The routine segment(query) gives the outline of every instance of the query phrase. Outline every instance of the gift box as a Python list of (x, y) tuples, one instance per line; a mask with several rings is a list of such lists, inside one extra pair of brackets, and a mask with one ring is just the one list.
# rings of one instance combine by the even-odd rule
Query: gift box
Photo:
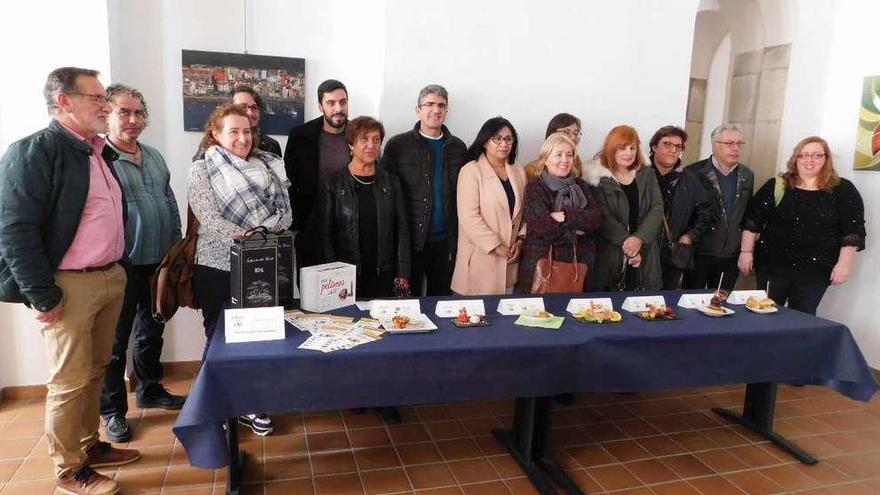
[(278, 305), (283, 306), (288, 309), (293, 307), (294, 303), (296, 281), (295, 272), (294, 234), (288, 230), (274, 235), (277, 245), (277, 249), (278, 267), (277, 271), (278, 289)]
[(275, 306), (279, 305), (278, 274), (278, 251), (276, 239), (262, 234), (257, 234), (236, 239), (230, 250), (230, 274), (231, 308), (245, 308)]
[(311, 266), (300, 269), (299, 277), (300, 285), (300, 304), (301, 308), (308, 311), (323, 312), (355, 304), (356, 272), (356, 266), (351, 264), (338, 262), (324, 264)]

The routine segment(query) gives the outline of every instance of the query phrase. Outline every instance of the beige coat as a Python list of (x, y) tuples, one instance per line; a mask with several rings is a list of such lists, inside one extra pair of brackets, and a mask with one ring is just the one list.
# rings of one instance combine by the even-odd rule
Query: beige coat
[(527, 175), (522, 167), (506, 164), (506, 171), (515, 194), (515, 204), (512, 218), (509, 214), (507, 197), (500, 181), (485, 156), (481, 155), (478, 160), (467, 163), (460, 171), (457, 187), (457, 205), (459, 224), (458, 248), (451, 288), (456, 293), (470, 295), (504, 294), (506, 287), (516, 284), (518, 263), (507, 264), (506, 259), (491, 253), (499, 245), (510, 247), (522, 229), (522, 206)]

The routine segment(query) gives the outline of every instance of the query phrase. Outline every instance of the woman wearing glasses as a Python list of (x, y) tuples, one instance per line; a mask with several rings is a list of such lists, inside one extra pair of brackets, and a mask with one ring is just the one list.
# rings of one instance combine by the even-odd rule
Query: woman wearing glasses
[(588, 288), (601, 291), (657, 289), (661, 288), (661, 273), (657, 238), (662, 224), (663, 206), (661, 195), (654, 173), (644, 166), (645, 161), (639, 148), (640, 140), (636, 130), (629, 126), (622, 125), (613, 128), (605, 139), (603, 147), (594, 157), (594, 161), (584, 166), (585, 181), (594, 187), (594, 194), (602, 208), (603, 219), (599, 232), (599, 244), (594, 275), (588, 279)]
[(856, 252), (865, 249), (864, 207), (861, 196), (851, 182), (838, 176), (834, 168), (828, 143), (820, 137), (810, 136), (798, 143), (787, 163), (787, 171), (780, 176), (767, 181), (751, 200), (744, 225), (738, 267), (745, 275), (755, 268), (759, 288), (766, 288), (769, 281), (769, 297), (781, 305), (787, 303), (789, 308), (813, 314), (828, 286), (842, 284), (848, 280)]
[(511, 123), (502, 117), (495, 117), (485, 122), (466, 154), (467, 163), (462, 167), (457, 184), (457, 206), (459, 222), (458, 250), (451, 287), (455, 293), (467, 295), (496, 294), (511, 293), (516, 282), (518, 264), (524, 231), (521, 219), (526, 176), (524, 168), (513, 165), (517, 152), (517, 134)]
[[(551, 118), (547, 126), (545, 134), (545, 139), (550, 137), (553, 133), (561, 133), (570, 139), (575, 144), (575, 150), (573, 169), (576, 178), (582, 176), (583, 163), (580, 157), (576, 152), (576, 149), (583, 134), (580, 119), (572, 114), (564, 113), (560, 113)], [(544, 169), (544, 163), (539, 159), (530, 163), (525, 166), (525, 170), (529, 181), (538, 178)]]

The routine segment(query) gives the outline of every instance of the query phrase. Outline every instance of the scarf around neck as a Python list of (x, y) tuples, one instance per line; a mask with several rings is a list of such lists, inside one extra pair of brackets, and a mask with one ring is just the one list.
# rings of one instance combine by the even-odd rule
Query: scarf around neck
[(575, 176), (571, 173), (566, 177), (562, 178), (552, 175), (545, 169), (540, 173), (540, 178), (544, 185), (548, 187), (555, 195), (554, 211), (562, 211), (565, 209), (583, 209), (587, 204), (587, 199), (582, 190), (576, 182)]

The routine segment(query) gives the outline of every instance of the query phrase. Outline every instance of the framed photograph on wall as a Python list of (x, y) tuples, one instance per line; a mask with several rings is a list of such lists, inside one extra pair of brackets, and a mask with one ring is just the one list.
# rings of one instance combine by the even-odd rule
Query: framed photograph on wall
[(304, 93), (305, 69), (304, 58), (294, 58), (205, 51), (182, 50), (182, 91), (184, 107), (184, 126), (186, 131), (201, 132), (208, 117), (218, 104), (229, 101), (229, 92), (236, 86), (242, 84), (252, 86), (262, 98), (263, 104), (260, 126), (264, 133), (286, 136), (293, 127), (301, 125), (304, 120)]
[(853, 170), (872, 171), (880, 171), (880, 76), (869, 76), (864, 79), (857, 132), (855, 152)]

